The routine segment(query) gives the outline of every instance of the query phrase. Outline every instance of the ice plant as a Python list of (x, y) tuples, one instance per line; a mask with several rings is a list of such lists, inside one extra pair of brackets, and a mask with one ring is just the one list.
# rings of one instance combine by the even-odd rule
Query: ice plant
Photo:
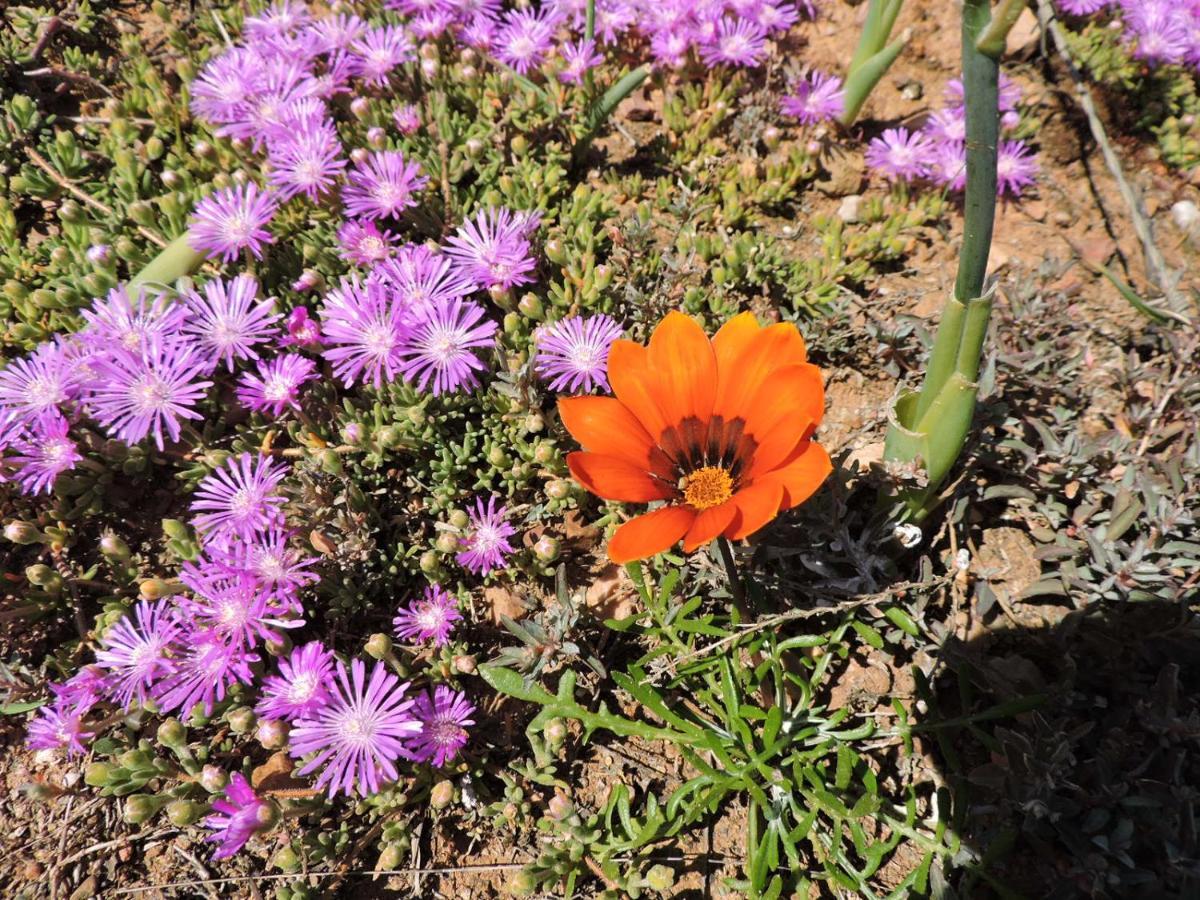
[(395, 762), (405, 754), (404, 741), (421, 730), (421, 725), (410, 715), (414, 700), (406, 699), (407, 683), (403, 683), (381, 662), (376, 663), (368, 679), (364, 661), (354, 659), (348, 672), (344, 663), (337, 663), (337, 680), (332, 682), (329, 702), (311, 715), (296, 721), (290, 734), (289, 754), (297, 758), (313, 755), (297, 773), (302, 776), (321, 770), (314, 787), (326, 789), (330, 795), (358, 793), (361, 797), (379, 793), (384, 782), (398, 778)]
[(260, 364), (258, 373), (247, 372), (242, 375), (236, 391), (239, 402), (250, 409), (280, 417), (286, 409), (299, 409), (299, 390), (304, 383), (316, 377), (316, 364), (311, 360), (296, 353), (285, 353)]
[(259, 656), (238, 645), (228, 644), (211, 634), (200, 631), (192, 631), (183, 638), (186, 649), (180, 654), (177, 664), (169, 675), (154, 685), (153, 697), (162, 712), (178, 710), (189, 713), (198, 703), (207, 714), (211, 714), (214, 704), (223, 700), (234, 683), (250, 684), (254, 680), (251, 666), (259, 661)]
[(96, 736), (83, 721), (91, 709), (91, 703), (69, 703), (60, 698), (53, 703), (40, 708), (35, 716), (27, 725), (27, 746), (32, 750), (65, 748), (70, 755), (84, 755), (87, 751), (86, 743)]
[(885, 130), (882, 136), (871, 139), (865, 155), (866, 164), (889, 181), (903, 180), (910, 181), (930, 175), (934, 147), (921, 132), (909, 132), (904, 126)]
[(808, 499), (832, 471), (828, 454), (810, 439), (823, 414), (824, 394), (820, 371), (807, 361), (805, 342), (793, 324), (759, 325), (751, 313), (742, 313), (725, 324), (711, 340), (691, 317), (673, 311), (657, 326), (647, 347), (622, 339), (611, 345), (607, 371), (615, 397), (560, 398), (558, 406), (562, 422), (584, 449), (566, 457), (572, 475), (583, 487), (605, 499), (638, 503), (661, 502), (665, 505), (621, 525), (609, 543), (609, 557), (620, 564), (654, 555), (682, 540), (686, 553), (718, 537), (746, 538), (784, 511)]
[(255, 711), (261, 716), (289, 721), (313, 716), (329, 702), (334, 665), (334, 656), (320, 641), (314, 641), (295, 648), (288, 657), (279, 661), (279, 674), (267, 676), (263, 681), (260, 699)]
[(41, 416), (15, 440), (12, 446), (12, 455), (5, 460), (16, 468), (16, 478), (25, 492), (32, 494), (50, 491), (59, 475), (74, 468), (84, 458), (78, 451), (76, 443), (68, 436), (69, 422), (60, 414), (52, 412)]
[(506, 289), (533, 281), (530, 274), (537, 264), (532, 256), (524, 217), (504, 208), (493, 208), (481, 211), (472, 219), (463, 224), (447, 242), (447, 254), (458, 264), (463, 275), (479, 287)]
[(504, 567), (507, 558), (515, 549), (507, 540), (517, 532), (506, 520), (507, 510), (504, 506), (497, 507), (498, 498), (494, 495), (489, 497), (486, 506), (482, 498), (477, 499), (475, 508), (470, 514), (467, 531), (461, 542), (463, 549), (456, 554), (456, 561), (467, 570), (484, 575)]
[(272, 826), (277, 818), (277, 813), (270, 801), (259, 797), (241, 773), (233, 773), (222, 799), (212, 801), (213, 814), (204, 819), (204, 826), (215, 831), (206, 840), (220, 844), (212, 859), (223, 859), (233, 855), (240, 850), (254, 833)]
[(420, 731), (406, 742), (409, 750), (417, 761), (429, 762), (438, 768), (453, 760), (468, 740), (467, 726), (473, 725), (475, 721), (471, 717), (475, 709), (462, 692), (457, 692), (444, 685), (438, 685), (431, 693), (419, 695), (413, 707), (413, 715), (420, 725)]
[(334, 375), (348, 388), (361, 381), (377, 388), (396, 379), (402, 370), (404, 349), (412, 330), (411, 317), (403, 305), (394, 302), (390, 291), (381, 282), (370, 280), (364, 282), (354, 276), (343, 279), (338, 287), (327, 295), (320, 314), (325, 346), (323, 355), (332, 365)]
[(814, 70), (809, 72), (793, 85), (793, 94), (782, 97), (780, 101), (780, 109), (783, 114), (795, 118), (803, 124), (810, 125), (836, 119), (845, 112), (845, 95), (842, 78)]
[(172, 672), (174, 667), (173, 657), (181, 648), (178, 642), (183, 629), (174, 608), (166, 602), (143, 601), (138, 602), (130, 614), (111, 626), (100, 641), (101, 649), (96, 652), (96, 664), (110, 672), (110, 689), (115, 700), (125, 708), (144, 702), (156, 682)]
[(415, 639), (422, 642), (430, 642), (438, 648), (446, 645), (457, 621), (462, 619), (456, 598), (437, 585), (428, 586), (422, 596), (414, 600), (406, 607), (401, 607), (393, 621), (397, 636), (403, 639)]
[(623, 329), (611, 317), (603, 314), (585, 318), (572, 316), (540, 329), (536, 335), (535, 371), (546, 381), (548, 389), (556, 392), (589, 393), (599, 389), (607, 391), (609, 387), (606, 372), (609, 350), (613, 342), (623, 335)]
[(280, 523), (282, 516), (281, 507), (287, 500), (276, 491), (288, 471), (287, 465), (274, 463), (269, 457), (243, 453), (230, 459), (200, 482), (190, 509), (197, 514), (191, 522), (205, 538), (234, 537), (250, 540), (258, 532)]
[(252, 275), (242, 274), (230, 280), (214, 279), (205, 284), (202, 293), (190, 290), (183, 299), (189, 314), (183, 330), (194, 336), (202, 350), (213, 357), (212, 368), (216, 368), (218, 362), (224, 362), (227, 369), (232, 372), (236, 360), (259, 358), (254, 346), (269, 341), (276, 332), (275, 323), (281, 318), (274, 311), (274, 301), (259, 298), (259, 283)]
[(187, 232), (192, 247), (227, 262), (235, 261), (242, 250), (247, 250), (256, 258), (262, 258), (264, 246), (276, 240), (266, 228), (277, 211), (277, 203), (270, 193), (261, 191), (256, 185), (250, 183), (221, 189), (200, 201), (196, 206)]
[(477, 373), (486, 367), (476, 352), (493, 346), (498, 326), (495, 322), (484, 318), (485, 311), (479, 304), (456, 297), (447, 297), (434, 303), (415, 327), (405, 343), (402, 352), (404, 377), (423, 391), (430, 390), (434, 396), (453, 391), (473, 388), (479, 383)]
[(373, 153), (348, 173), (348, 183), (342, 191), (346, 214), (372, 220), (398, 216), (406, 210), (417, 205), (416, 195), (429, 183), (417, 163), (407, 161), (400, 151), (382, 151)]

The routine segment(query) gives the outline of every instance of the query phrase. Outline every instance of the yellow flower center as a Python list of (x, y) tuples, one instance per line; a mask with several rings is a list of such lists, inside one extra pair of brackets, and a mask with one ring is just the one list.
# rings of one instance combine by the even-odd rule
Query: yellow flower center
[(683, 484), (684, 500), (697, 510), (705, 510), (719, 505), (729, 500), (733, 493), (733, 478), (723, 467), (707, 466), (693, 472), (685, 478)]

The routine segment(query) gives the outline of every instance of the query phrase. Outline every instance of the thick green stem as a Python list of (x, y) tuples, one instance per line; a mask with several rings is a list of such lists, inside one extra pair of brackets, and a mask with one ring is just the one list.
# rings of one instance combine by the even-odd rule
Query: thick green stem
[(594, 42), (595, 30), (595, 0), (587, 0), (586, 9), (585, 36), (586, 41), (590, 42)]
[(626, 74), (604, 94), (588, 114), (587, 129), (575, 144), (573, 155), (576, 162), (581, 160), (601, 127), (611, 116), (618, 105), (644, 82), (650, 73), (650, 66), (644, 65)]
[(1027, 0), (1001, 0), (988, 24), (976, 41), (976, 48), (982, 53), (995, 59), (999, 58), (1005, 50), (1007, 37), (1020, 15), (1027, 7)]
[(185, 232), (169, 244), (129, 281), (128, 288), (135, 288), (142, 285), (154, 284), (171, 285), (181, 277), (194, 273), (202, 264), (205, 258), (203, 253), (194, 249), (189, 242), (189, 233)]
[(859, 42), (844, 79), (844, 110), (838, 121), (845, 127), (853, 123), (870, 93), (890, 67), (906, 44), (903, 38), (889, 44), (888, 40), (903, 4), (903, 0), (871, 0)]

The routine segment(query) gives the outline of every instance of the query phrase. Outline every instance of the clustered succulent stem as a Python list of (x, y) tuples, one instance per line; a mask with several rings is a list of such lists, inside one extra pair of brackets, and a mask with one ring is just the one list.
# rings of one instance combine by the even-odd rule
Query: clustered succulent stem
[(891, 66), (907, 42), (905, 35), (895, 41), (888, 43), (893, 28), (903, 4), (903, 0), (871, 0), (858, 46), (849, 66), (844, 82), (845, 99), (844, 110), (838, 121), (845, 127), (853, 123), (870, 93)]

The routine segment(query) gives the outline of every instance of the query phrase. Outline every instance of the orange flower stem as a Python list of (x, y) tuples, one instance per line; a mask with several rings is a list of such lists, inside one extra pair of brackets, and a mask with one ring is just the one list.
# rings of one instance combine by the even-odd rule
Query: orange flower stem
[(715, 541), (729, 583), (731, 595), (734, 605), (744, 622), (751, 622), (755, 617), (747, 602), (747, 597), (744, 584), (737, 570), (731, 545), (726, 537), (718, 536)]

